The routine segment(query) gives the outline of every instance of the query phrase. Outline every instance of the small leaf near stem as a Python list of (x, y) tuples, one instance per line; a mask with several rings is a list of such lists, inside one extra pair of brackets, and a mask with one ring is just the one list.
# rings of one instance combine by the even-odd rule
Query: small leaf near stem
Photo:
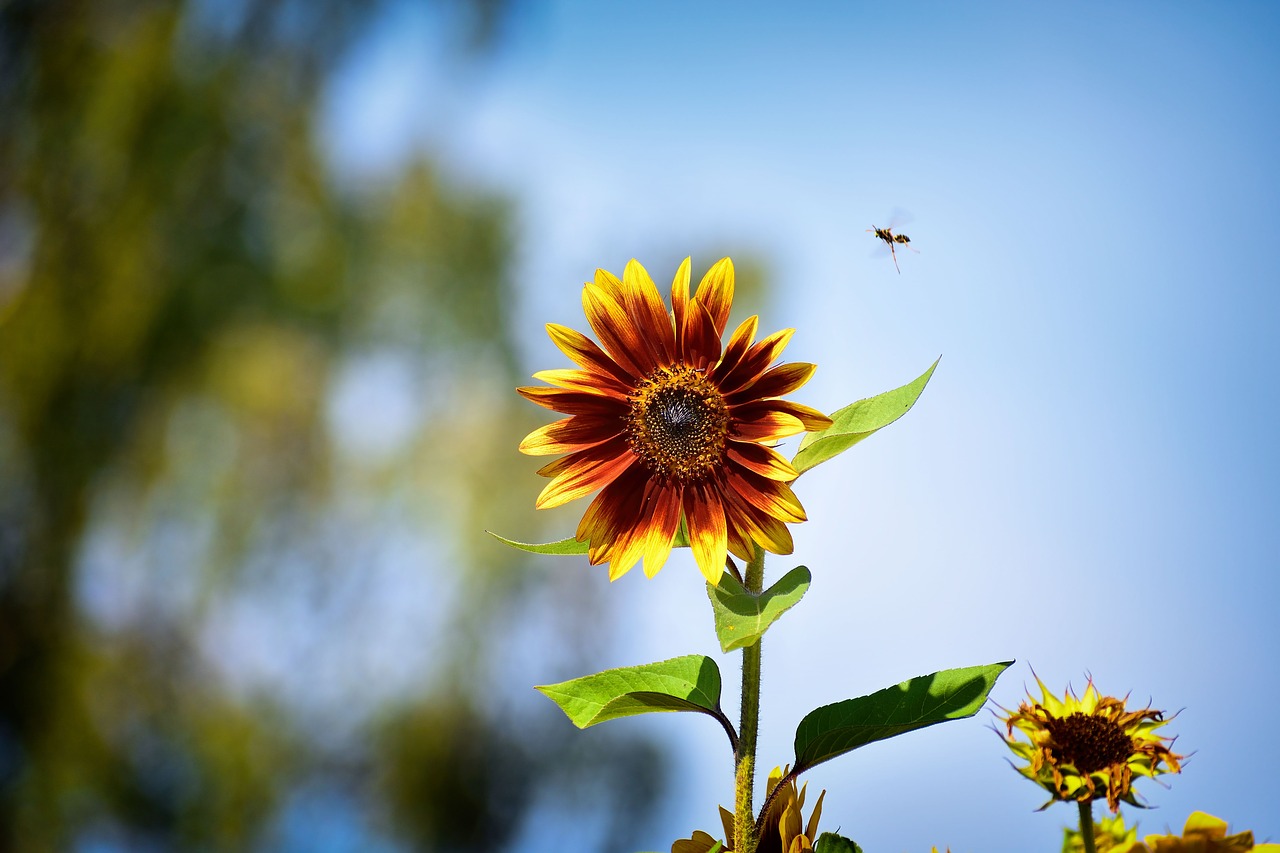
[(722, 575), (717, 585), (707, 584), (707, 592), (712, 604), (716, 633), (724, 653), (753, 644), (788, 610), (800, 601), (810, 586), (811, 574), (806, 567), (800, 566), (787, 573), (768, 589), (760, 593), (750, 593), (740, 579), (728, 574)]

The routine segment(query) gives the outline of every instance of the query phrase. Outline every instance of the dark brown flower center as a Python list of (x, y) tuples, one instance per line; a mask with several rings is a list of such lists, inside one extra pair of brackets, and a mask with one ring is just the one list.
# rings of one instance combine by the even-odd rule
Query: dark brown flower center
[(626, 434), (629, 445), (654, 474), (687, 482), (703, 479), (723, 463), (729, 420), (728, 408), (720, 391), (702, 372), (682, 364), (659, 368), (640, 383), (630, 397)]
[(1115, 721), (1102, 716), (1077, 712), (1059, 720), (1050, 716), (1045, 725), (1052, 738), (1051, 749), (1061, 762), (1071, 764), (1083, 774), (1089, 774), (1127, 761), (1136, 749), (1132, 740)]

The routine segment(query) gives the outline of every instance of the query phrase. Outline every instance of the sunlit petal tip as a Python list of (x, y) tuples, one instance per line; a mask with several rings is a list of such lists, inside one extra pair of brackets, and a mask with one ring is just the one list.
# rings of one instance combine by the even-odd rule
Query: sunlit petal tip
[(625, 563), (610, 562), (608, 572), (609, 581), (612, 583), (622, 577), (634, 567), (635, 563), (633, 561)]
[(529, 455), (547, 455), (560, 452), (546, 436), (547, 427), (542, 427), (530, 433), (523, 439), (518, 447), (519, 452)]
[(646, 287), (651, 286), (657, 288), (644, 266), (637, 259), (633, 258), (627, 262), (624, 268), (623, 282), (625, 287), (629, 288), (636, 287)]
[(830, 428), (834, 423), (830, 417), (816, 409), (793, 403), (790, 411), (801, 421), (806, 432), (816, 432)]
[(618, 301), (622, 301), (625, 290), (623, 282), (616, 276), (607, 270), (598, 268), (595, 272), (593, 285), (610, 294), (612, 298)]
[(723, 334), (726, 328), (734, 294), (734, 268), (731, 259), (726, 257), (718, 261), (706, 272), (692, 300), (704, 306), (713, 320), (717, 337)]
[(679, 266), (673, 278), (672, 289), (673, 308), (675, 303), (682, 305), (687, 304), (690, 296), (691, 257), (686, 257)]

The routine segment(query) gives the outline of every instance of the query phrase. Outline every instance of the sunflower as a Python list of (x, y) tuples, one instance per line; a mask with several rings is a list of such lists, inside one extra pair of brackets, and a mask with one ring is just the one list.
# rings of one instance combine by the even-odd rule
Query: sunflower
[(538, 470), (550, 480), (536, 500), (537, 508), (555, 507), (600, 490), (578, 524), (576, 539), (588, 543), (590, 564), (609, 563), (610, 580), (620, 577), (642, 559), (645, 573), (651, 577), (665, 564), (682, 524), (700, 571), (716, 584), (730, 551), (748, 561), (758, 546), (776, 554), (792, 553), (792, 537), (786, 525), (807, 518), (789, 484), (798, 473), (772, 446), (785, 437), (830, 426), (832, 421), (816, 410), (779, 398), (805, 385), (816, 367), (809, 363), (773, 365), (795, 330), (783, 330), (756, 342), (757, 316), (746, 319), (722, 346), (734, 290), (734, 267), (727, 257), (713, 265), (690, 298), (690, 260), (686, 259), (675, 274), (669, 312), (650, 276), (636, 260), (628, 262), (622, 280), (602, 269), (583, 287), (584, 314), (601, 344), (565, 326), (547, 324), (550, 339), (579, 367), (534, 373), (546, 386), (518, 388), (529, 401), (569, 416), (531, 432), (519, 447), (529, 455), (567, 454)]
[(770, 796), (785, 777), (786, 782), (773, 798), (762, 826), (758, 853), (811, 853), (817, 837), (817, 826), (821, 813), (825, 790), (820, 793), (807, 823), (801, 822), (807, 784), (799, 788), (794, 778), (788, 778), (790, 766), (786, 768), (775, 767), (768, 777), (767, 790)]
[[(1121, 801), (1141, 807), (1131, 786), (1135, 775), (1151, 777), (1180, 770), (1181, 756), (1168, 749), (1173, 741), (1154, 732), (1167, 723), (1162, 712), (1149, 707), (1131, 711), (1126, 709), (1126, 700), (1099, 694), (1090, 677), (1083, 697), (1077, 698), (1069, 686), (1060, 700), (1036, 677), (1043, 696), (1038, 702), (1031, 696), (1001, 720), (1006, 723), (1005, 743), (1028, 764), (1017, 770), (1046, 789), (1053, 796), (1041, 809), (1057, 801), (1089, 802), (1105, 797), (1112, 812), (1117, 812)], [(1018, 740), (1014, 734), (1015, 728), (1027, 737), (1029, 741)]]
[(1267, 844), (1255, 845), (1252, 831), (1246, 831), (1229, 835), (1227, 822), (1206, 813), (1196, 811), (1189, 816), (1181, 836), (1167, 835), (1147, 835), (1142, 842), (1126, 849), (1124, 853), (1234, 853), (1248, 851), (1280, 853), (1280, 844)]

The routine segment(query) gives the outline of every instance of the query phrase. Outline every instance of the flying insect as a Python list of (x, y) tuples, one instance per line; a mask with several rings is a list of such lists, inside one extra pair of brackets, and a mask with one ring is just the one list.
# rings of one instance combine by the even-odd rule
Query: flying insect
[(887, 227), (881, 228), (873, 225), (871, 229), (867, 229), (867, 233), (873, 233), (876, 238), (884, 241), (889, 246), (896, 269), (900, 275), (900, 268), (896, 259), (895, 243), (901, 245), (913, 251), (918, 251), (910, 246), (910, 238), (904, 234), (894, 234), (892, 227)]

